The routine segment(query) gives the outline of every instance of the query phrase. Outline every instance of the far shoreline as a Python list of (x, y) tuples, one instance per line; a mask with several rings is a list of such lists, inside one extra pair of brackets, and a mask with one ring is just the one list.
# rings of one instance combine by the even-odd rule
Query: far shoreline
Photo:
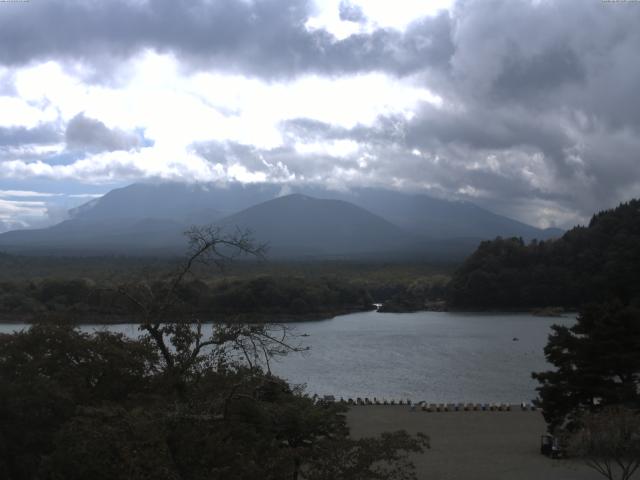
[[(301, 314), (281, 313), (266, 314), (260, 313), (238, 314), (234, 315), (226, 314), (211, 314), (213, 318), (199, 321), (203, 324), (232, 323), (271, 323), (275, 324), (282, 323), (313, 322), (329, 320), (339, 316), (375, 311), (375, 308), (364, 309), (350, 308), (339, 310)], [(24, 324), (31, 325), (39, 323), (66, 323), (74, 325), (117, 325), (140, 324), (141, 320), (134, 315), (129, 316), (119, 315), (92, 315), (79, 318), (74, 314), (57, 313), (55, 314), (46, 314), (39, 318), (32, 314), (25, 318), (20, 318), (16, 315), (0, 314), (0, 324)]]
[[(215, 315), (214, 319), (201, 320), (201, 324), (232, 323), (281, 324), (296, 323), (319, 322), (335, 319), (337, 317), (359, 313), (374, 312), (383, 314), (448, 313), (454, 314), (485, 315), (529, 315), (540, 318), (565, 318), (577, 316), (577, 310), (566, 310), (552, 314), (538, 313), (534, 310), (510, 309), (451, 309), (439, 310), (429, 309), (405, 311), (381, 311), (375, 308), (361, 309), (356, 308), (301, 314), (284, 313), (272, 314), (256, 313), (232, 315), (226, 314)], [(40, 323), (66, 323), (79, 326), (92, 325), (128, 325), (141, 323), (135, 316), (111, 315), (93, 315), (79, 318), (74, 314), (49, 314), (39, 318), (32, 314), (25, 318), (18, 315), (0, 314), (0, 324), (9, 325), (32, 325)]]

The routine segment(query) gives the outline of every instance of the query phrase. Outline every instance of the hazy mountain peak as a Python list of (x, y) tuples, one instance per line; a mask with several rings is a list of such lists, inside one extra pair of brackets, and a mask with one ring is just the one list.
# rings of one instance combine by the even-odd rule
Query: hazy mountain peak
[(345, 201), (332, 199), (321, 199), (297, 193), (276, 198), (248, 208), (222, 220), (221, 224), (231, 227), (251, 230), (256, 239), (267, 242), (276, 255), (287, 253), (301, 255), (336, 255), (375, 252), (387, 252), (401, 248), (413, 240), (411, 235), (384, 219), (360, 207)]
[[(70, 211), (70, 220), (50, 228), (31, 232), (11, 232), (0, 236), (0, 246), (11, 246), (25, 251), (31, 245), (55, 245), (61, 248), (92, 247), (117, 243), (119, 250), (137, 250), (150, 243), (144, 237), (153, 231), (154, 245), (176, 249), (184, 247), (184, 239), (180, 233), (191, 224), (233, 224), (251, 229), (258, 241), (269, 241), (280, 254), (334, 254), (382, 251), (415, 249), (418, 243), (434, 245), (464, 239), (464, 248), (470, 252), (480, 240), (514, 236), (526, 239), (558, 237), (562, 232), (555, 229), (542, 230), (493, 213), (469, 202), (453, 202), (423, 195), (368, 188), (353, 189), (349, 192), (338, 192), (311, 186), (297, 187), (296, 191), (281, 196), (283, 186), (272, 184), (244, 184), (229, 182), (224, 184), (167, 182), (134, 184), (113, 190)], [(118, 242), (114, 240), (113, 232), (117, 232)]]

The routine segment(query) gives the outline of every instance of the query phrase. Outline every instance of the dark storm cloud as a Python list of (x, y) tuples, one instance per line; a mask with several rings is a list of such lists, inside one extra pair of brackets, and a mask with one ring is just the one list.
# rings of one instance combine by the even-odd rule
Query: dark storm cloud
[[(352, 129), (343, 129), (324, 124), (301, 121), (293, 121), (282, 125), (289, 132), (291, 141), (296, 138), (305, 142), (351, 139), (360, 142), (361, 152), (355, 157), (367, 159), (364, 168), (356, 161), (352, 166), (360, 173), (353, 180), (390, 188), (397, 182), (401, 188), (452, 199), (471, 200), (493, 210), (500, 208), (502, 213), (510, 214), (510, 207), (526, 210), (523, 205), (541, 201), (552, 202), (574, 222), (585, 217), (602, 206), (614, 192), (588, 184), (593, 173), (588, 159), (582, 164), (573, 163), (570, 154), (576, 141), (542, 122), (505, 117), (499, 118), (488, 113), (482, 118), (477, 112), (474, 116), (456, 115), (429, 115), (430, 107), (410, 120), (398, 116), (380, 119), (372, 126), (357, 126)], [(316, 158), (313, 166), (300, 162), (296, 171), (304, 174), (307, 168), (313, 168), (313, 172), (327, 175), (337, 160), (330, 158)], [(540, 221), (532, 207), (531, 216), (526, 219), (520, 211), (518, 217), (533, 223)], [(598, 180), (610, 186), (612, 173), (602, 173)], [(627, 171), (632, 181), (638, 178), (638, 174)], [(631, 170), (637, 167), (629, 165)]]
[(502, 70), (493, 83), (493, 91), (496, 96), (516, 98), (532, 93), (540, 95), (551, 89), (557, 88), (565, 84), (585, 81), (585, 68), (576, 52), (563, 45), (551, 47), (539, 53), (535, 53), (529, 57), (524, 57), (517, 52), (513, 52), (504, 58)]
[[(472, 158), (479, 154), (494, 155), (499, 163), (498, 168), (478, 168), (469, 170), (474, 174), (469, 185), (495, 193), (496, 201), (533, 201), (554, 198), (558, 207), (584, 218), (594, 211), (639, 194), (640, 164), (640, 144), (635, 140), (640, 132), (640, 96), (635, 85), (640, 84), (640, 62), (636, 61), (640, 40), (640, 8), (636, 3), (618, 4), (598, 1), (572, 2), (561, 1), (483, 0), (458, 2), (453, 15), (455, 53), (451, 59), (450, 85), (438, 91), (457, 108), (441, 111), (426, 107), (407, 125), (408, 141), (443, 155)], [(519, 192), (510, 190), (504, 178), (519, 186)], [(515, 165), (510, 159), (521, 157)]]
[(508, 106), (524, 106), (532, 111), (554, 109), (563, 107), (582, 110), (605, 117), (620, 117), (637, 122), (640, 118), (640, 109), (636, 109), (635, 118), (631, 119), (628, 114), (632, 107), (624, 108), (619, 98), (624, 96), (633, 107), (638, 106), (638, 96), (630, 89), (631, 83), (640, 77), (640, 63), (636, 61), (640, 38), (640, 8), (636, 5), (621, 5), (593, 0), (581, 2), (553, 1), (533, 2), (529, 0), (484, 0), (480, 1), (460, 1), (455, 9), (453, 34), (455, 53), (451, 60), (453, 85), (447, 90), (458, 98), (487, 105)]
[[(90, 60), (92, 56), (102, 54), (123, 57), (133, 54), (144, 47), (196, 55), (214, 55), (225, 52), (230, 55), (248, 53), (254, 44), (266, 51), (275, 43), (294, 39), (303, 32), (302, 24), (307, 17), (308, 6), (306, 1), (290, 1), (274, 0), (251, 2), (224, 0), (210, 2), (202, 0), (168, 0), (91, 2), (76, 0), (53, 0), (45, 2), (34, 2), (21, 8), (4, 9), (0, 18), (0, 28), (3, 40), (0, 49), (0, 60), (9, 65), (22, 64), (34, 59), (54, 59), (67, 57)], [(255, 42), (262, 39), (262, 45)]]
[[(308, 0), (265, 0), (249, 1), (227, 0), (169, 0), (89, 2), (76, 0), (51, 0), (46, 2), (32, 2), (22, 8), (4, 9), (0, 18), (0, 63), (11, 66), (22, 65), (34, 60), (80, 60), (93, 66), (106, 76), (113, 74), (114, 59), (126, 59), (146, 48), (175, 53), (185, 66), (193, 68), (212, 68), (271, 77), (283, 77), (308, 72), (345, 73), (364, 70), (382, 70), (406, 73), (429, 64), (445, 62), (452, 53), (448, 15), (422, 19), (405, 34), (392, 30), (377, 30), (370, 34), (355, 35), (339, 42), (324, 30), (307, 31), (305, 24), (314, 10)], [(353, 8), (349, 15), (355, 19)]]
[(130, 150), (141, 146), (141, 140), (137, 135), (129, 133), (116, 129), (109, 129), (105, 124), (98, 120), (86, 117), (82, 112), (71, 119), (67, 125), (65, 135), (66, 142), (68, 148), (73, 149), (87, 150), (92, 152), (126, 150)]
[(407, 146), (411, 148), (432, 149), (442, 146), (460, 146), (476, 151), (501, 151), (522, 148), (540, 152), (552, 163), (555, 168), (562, 171), (566, 170), (566, 150), (575, 144), (573, 140), (551, 119), (516, 110), (492, 110), (480, 107), (462, 112), (442, 110), (426, 104), (415, 118), (406, 123), (405, 137)]
[(14, 147), (28, 145), (33, 145), (50, 144), (58, 142), (62, 140), (62, 136), (56, 125), (41, 125), (33, 128), (19, 127), (0, 127), (0, 148), (5, 147)]

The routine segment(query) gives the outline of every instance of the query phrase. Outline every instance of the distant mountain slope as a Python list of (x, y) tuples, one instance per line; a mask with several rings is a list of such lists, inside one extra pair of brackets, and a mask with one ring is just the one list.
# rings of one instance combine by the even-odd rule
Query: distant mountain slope
[(424, 195), (412, 194), (404, 194), (392, 191), (363, 189), (355, 192), (353, 202), (373, 212), (406, 229), (431, 238), (446, 238), (469, 237), (484, 239), (490, 239), (498, 236), (509, 237), (522, 237), (527, 240), (535, 238), (544, 239), (560, 236), (563, 232), (557, 229), (544, 230), (489, 211), (469, 202), (457, 202), (438, 199)]
[(306, 191), (311, 195), (324, 198), (336, 198), (351, 202), (368, 210), (407, 230), (432, 239), (465, 238), (472, 238), (480, 240), (498, 237), (522, 237), (526, 240), (556, 238), (565, 233), (559, 229), (541, 229), (492, 212), (471, 203), (439, 199), (421, 194), (411, 194), (388, 190), (365, 188), (354, 189), (348, 192), (331, 192), (321, 189), (306, 188)]
[(271, 253), (279, 256), (285, 254), (312, 255), (331, 255), (356, 254), (393, 251), (413, 246), (418, 240), (386, 220), (350, 203), (341, 200), (319, 199), (299, 194), (293, 194), (271, 200), (249, 208), (222, 220), (222, 224), (232, 228), (250, 229), (256, 238), (269, 244)]
[(0, 248), (13, 252), (60, 253), (86, 254), (101, 253), (161, 253), (167, 251), (175, 252), (184, 250), (186, 242), (182, 232), (187, 228), (187, 224), (165, 219), (106, 219), (98, 221), (79, 218), (65, 221), (51, 227), (42, 229), (10, 231), (0, 235)]
[[(253, 228), (257, 239), (271, 241), (273, 253), (280, 255), (339, 254), (365, 254), (394, 250), (405, 257), (420, 252), (432, 258), (460, 259), (471, 253), (481, 240), (502, 236), (545, 239), (560, 233), (542, 230), (493, 213), (469, 203), (447, 201), (424, 196), (377, 189), (354, 189), (348, 192), (337, 192), (318, 187), (297, 187), (297, 193), (308, 197), (294, 196), (285, 201), (277, 197), (290, 187), (272, 184), (200, 184), (161, 183), (157, 184), (135, 184), (115, 190), (70, 211), (70, 219), (47, 229), (8, 232), (0, 236), (0, 248), (9, 251), (26, 253), (33, 248), (48, 251), (75, 250), (71, 253), (102, 252), (152, 253), (163, 250), (172, 251), (185, 248), (185, 240), (181, 234), (189, 225), (234, 222)], [(309, 195), (335, 203), (316, 203)], [(316, 208), (313, 215), (304, 213), (306, 208)], [(261, 214), (254, 214), (252, 208), (259, 206)]]
[(245, 185), (234, 183), (223, 186), (214, 184), (192, 184), (167, 182), (158, 184), (146, 183), (133, 184), (123, 188), (113, 190), (104, 195), (69, 211), (71, 218), (98, 220), (121, 218), (163, 218), (188, 223), (209, 223), (222, 217), (275, 197), (280, 188), (272, 185)]
[(551, 306), (580, 307), (583, 303), (616, 298), (626, 302), (640, 302), (640, 200), (633, 200), (618, 207), (594, 215), (588, 227), (575, 227), (556, 240), (526, 245), (518, 239), (503, 239), (483, 242), (472, 256), (468, 258), (455, 274), (449, 286), (449, 301), (452, 306), (463, 308), (526, 308)]
[[(251, 230), (256, 241), (269, 243), (271, 257), (286, 257), (352, 255), (403, 252), (409, 248), (413, 251), (419, 248), (418, 240), (395, 225), (355, 205), (339, 200), (321, 200), (298, 194), (293, 194), (264, 202), (217, 221), (231, 231), (238, 228)], [(13, 252), (36, 251), (40, 253), (57, 253), (65, 251), (81, 254), (94, 253), (149, 253), (154, 254), (166, 252), (180, 253), (186, 248), (186, 240), (181, 233), (188, 227), (187, 223), (166, 219), (109, 218), (108, 210), (98, 215), (98, 221), (86, 212), (47, 229), (13, 231), (0, 235), (0, 247)]]
[[(293, 192), (320, 198), (341, 200), (353, 203), (408, 231), (433, 239), (464, 238), (491, 239), (497, 236), (545, 239), (559, 237), (563, 232), (557, 229), (543, 230), (491, 212), (472, 203), (449, 201), (423, 195), (409, 194), (388, 190), (365, 188), (357, 188), (347, 192), (338, 192), (319, 187), (304, 186), (294, 188)], [(186, 223), (209, 223), (257, 204), (277, 197), (282, 190), (282, 186), (271, 184), (249, 184), (229, 183), (224, 185), (204, 184), (161, 183), (157, 184), (134, 184), (124, 188), (114, 190), (71, 211), (71, 217), (98, 220), (117, 218), (165, 218)]]

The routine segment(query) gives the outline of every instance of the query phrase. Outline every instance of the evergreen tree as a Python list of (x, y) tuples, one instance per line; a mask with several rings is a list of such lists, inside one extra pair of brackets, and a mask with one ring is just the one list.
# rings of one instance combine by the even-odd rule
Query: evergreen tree
[(582, 309), (575, 325), (570, 327), (554, 325), (545, 350), (546, 359), (557, 368), (552, 371), (533, 373), (533, 377), (539, 381), (539, 403), (551, 431), (561, 427), (573, 428), (577, 426), (581, 415), (611, 405), (626, 406), (632, 408), (640, 408), (640, 309), (617, 302), (593, 304)]

